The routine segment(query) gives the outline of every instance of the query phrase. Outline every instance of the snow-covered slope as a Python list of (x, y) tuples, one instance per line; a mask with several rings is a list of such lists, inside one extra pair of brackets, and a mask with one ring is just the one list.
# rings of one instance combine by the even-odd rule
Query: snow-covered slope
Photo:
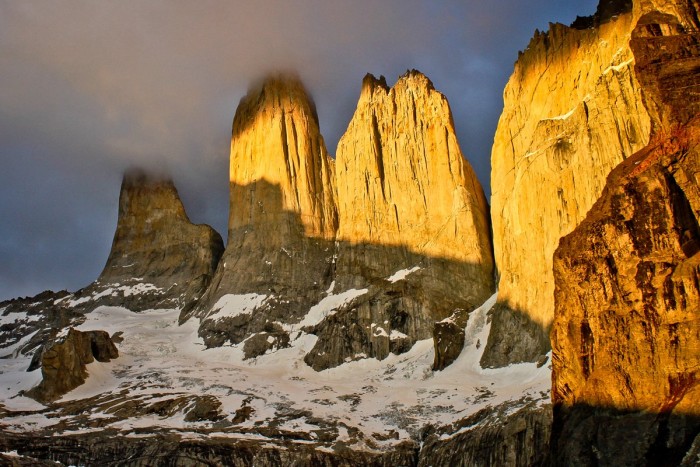
[[(482, 369), (478, 364), (489, 332), (488, 312), (496, 300), (496, 294), (468, 317), (464, 351), (452, 365), (440, 372), (431, 371), (434, 357), (432, 339), (420, 341), (408, 352), (381, 360), (370, 358), (357, 360), (317, 373), (303, 361), (318, 337), (303, 332), (301, 326), (292, 331), (289, 347), (272, 350), (255, 359), (244, 360), (243, 343), (207, 349), (198, 334), (199, 320), (192, 319), (178, 326), (179, 309), (155, 310), (137, 313), (123, 308), (102, 306), (89, 313), (77, 330), (104, 330), (111, 334), (122, 332), (118, 358), (107, 363), (89, 363), (87, 382), (47, 407), (22, 395), (41, 378), (40, 370), (26, 372), (32, 356), (13, 352), (19, 343), (0, 350), (5, 357), (0, 364), (0, 424), (5, 432), (20, 433), (47, 430), (54, 435), (99, 430), (115, 429), (124, 436), (133, 437), (164, 430), (195, 438), (200, 436), (273, 441), (281, 437), (315, 445), (317, 449), (335, 449), (342, 446), (357, 450), (386, 450), (404, 441), (420, 442), (425, 426), (448, 426), (487, 408), (515, 402), (514, 409), (530, 403), (541, 405), (549, 402), (550, 368), (533, 364), (519, 364), (500, 369)], [(349, 291), (324, 298), (302, 322), (322, 320), (346, 301)], [(251, 300), (227, 300), (226, 313), (251, 312)], [(12, 316), (3, 316), (3, 324)]]

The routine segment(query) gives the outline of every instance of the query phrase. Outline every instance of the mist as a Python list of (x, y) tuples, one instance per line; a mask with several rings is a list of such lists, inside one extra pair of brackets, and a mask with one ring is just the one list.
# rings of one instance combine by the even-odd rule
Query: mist
[(535, 29), (546, 30), (549, 22), (571, 23), (577, 15), (593, 14), (597, 1), (527, 0), (496, 0), (489, 2), (395, 0), (373, 1), (196, 1), (125, 0), (121, 2), (0, 0), (0, 287), (0, 299), (31, 295), (46, 289), (77, 289), (93, 281), (104, 267), (115, 231), (121, 172), (134, 165), (171, 172), (192, 222), (210, 224), (225, 236), (228, 208), (228, 156), (232, 119), (237, 105), (251, 82), (274, 70), (296, 70), (316, 102), (322, 132), (331, 155), (351, 118), (365, 73), (384, 75), (391, 84), (408, 69), (420, 69), (450, 101), (460, 145), (489, 195), (490, 151), (497, 122), (503, 106), (502, 93), (519, 51), (526, 47)]

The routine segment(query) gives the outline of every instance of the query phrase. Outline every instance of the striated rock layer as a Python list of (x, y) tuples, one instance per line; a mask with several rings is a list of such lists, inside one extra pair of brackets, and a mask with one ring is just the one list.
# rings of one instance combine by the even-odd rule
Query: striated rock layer
[(571, 27), (553, 23), (547, 33), (537, 33), (524, 53), (520, 54), (513, 73), (504, 92), (504, 110), (498, 125), (492, 153), (492, 214), (495, 258), (499, 274), (499, 304), (494, 315), (494, 327), (482, 363), (487, 366), (501, 366), (513, 362), (536, 359), (538, 355), (548, 350), (546, 335), (553, 319), (554, 303), (554, 287), (552, 257), (560, 238), (575, 228), (601, 194), (608, 173), (624, 159), (646, 146), (649, 140), (652, 118), (656, 111), (643, 97), (630, 44), (632, 33), (640, 19), (649, 12), (674, 16), (676, 24), (688, 27), (696, 21), (689, 5), (693, 2), (661, 1), (602, 0), (594, 17), (578, 19)]
[(316, 369), (338, 365), (348, 360), (370, 357), (385, 358), (390, 352), (399, 353), (409, 348), (418, 340), (432, 337), (436, 322), (448, 317), (457, 309), (473, 310), (493, 293), (493, 265), (487, 203), (478, 180), (460, 150), (454, 131), (451, 112), (446, 98), (435, 90), (429, 79), (417, 71), (405, 73), (390, 90), (383, 78), (365, 77), (356, 111), (339, 143), (336, 158), (336, 177), (339, 226), (335, 290), (359, 289), (368, 291), (345, 311), (322, 323), (313, 331), (320, 338), (305, 360)]
[(109, 257), (101, 275), (95, 283), (73, 294), (78, 302), (124, 306), (135, 311), (157, 308), (190, 307), (202, 295), (212, 277), (223, 250), (223, 243), (219, 234), (207, 225), (194, 225), (189, 220), (172, 180), (133, 168), (124, 175), (120, 194), (118, 223)]
[[(298, 322), (311, 306), (319, 300), (332, 281), (334, 239), (337, 226), (337, 219), (333, 181), (333, 162), (327, 152), (319, 128), (315, 107), (299, 79), (291, 75), (273, 75), (249, 91), (238, 106), (233, 124), (230, 166), (230, 207), (228, 245), (212, 285), (197, 312), (203, 320), (201, 333), (207, 345), (216, 346), (228, 341), (237, 345), (253, 333), (265, 332), (282, 337), (280, 325), (273, 326), (267, 322), (290, 323)], [(261, 297), (255, 312), (213, 319), (230, 301), (230, 296), (246, 295)]]
[(700, 34), (682, 17), (651, 11), (641, 17), (630, 42), (636, 61), (635, 72), (642, 87), (644, 100), (653, 118), (654, 132), (649, 145), (618, 166), (609, 176), (602, 196), (574, 232), (562, 239), (554, 258), (556, 311), (552, 333), (553, 359), (553, 400), (556, 406), (552, 456), (558, 465), (604, 464), (637, 465), (680, 464), (700, 430), (700, 313), (700, 121)]

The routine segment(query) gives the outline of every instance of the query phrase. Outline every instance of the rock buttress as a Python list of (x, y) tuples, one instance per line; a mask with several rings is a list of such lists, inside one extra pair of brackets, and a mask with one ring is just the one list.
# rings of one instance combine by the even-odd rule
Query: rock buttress
[(504, 109), (497, 128), (492, 153), (492, 215), (495, 259), (499, 274), (499, 303), (494, 310), (494, 327), (481, 363), (486, 366), (501, 366), (520, 361), (533, 361), (548, 350), (547, 335), (554, 313), (552, 257), (560, 238), (573, 230), (600, 196), (608, 173), (623, 160), (648, 144), (655, 110), (643, 99), (630, 42), (638, 21), (649, 12), (675, 17), (678, 24), (689, 28), (697, 21), (689, 2), (603, 0), (592, 18), (580, 18), (570, 27), (552, 23), (547, 33), (537, 32), (525, 51), (519, 55), (514, 71), (504, 91)]

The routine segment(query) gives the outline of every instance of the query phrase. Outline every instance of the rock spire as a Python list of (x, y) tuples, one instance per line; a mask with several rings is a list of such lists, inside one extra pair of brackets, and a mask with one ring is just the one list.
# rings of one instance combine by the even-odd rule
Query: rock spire
[(108, 260), (98, 280), (92, 285), (76, 293), (76, 297), (86, 296), (109, 289), (110, 293), (101, 295), (99, 304), (118, 303), (134, 310), (170, 307), (189, 307), (203, 294), (212, 277), (223, 250), (223, 243), (220, 235), (209, 226), (192, 224), (188, 218), (173, 182), (167, 177), (151, 174), (139, 169), (131, 169), (125, 173), (121, 187), (117, 228)]
[[(292, 323), (298, 321), (328, 288), (332, 280), (333, 241), (337, 227), (333, 161), (327, 152), (319, 127), (314, 104), (298, 77), (290, 74), (273, 74), (250, 89), (237, 108), (233, 124), (230, 163), (230, 207), (228, 245), (213, 283), (197, 313), (204, 321), (200, 331), (208, 345), (219, 345), (226, 341), (238, 343), (252, 334), (270, 331), (269, 321)], [(231, 297), (246, 295), (260, 297), (261, 302), (255, 313), (240, 314), (233, 318), (213, 318)]]

